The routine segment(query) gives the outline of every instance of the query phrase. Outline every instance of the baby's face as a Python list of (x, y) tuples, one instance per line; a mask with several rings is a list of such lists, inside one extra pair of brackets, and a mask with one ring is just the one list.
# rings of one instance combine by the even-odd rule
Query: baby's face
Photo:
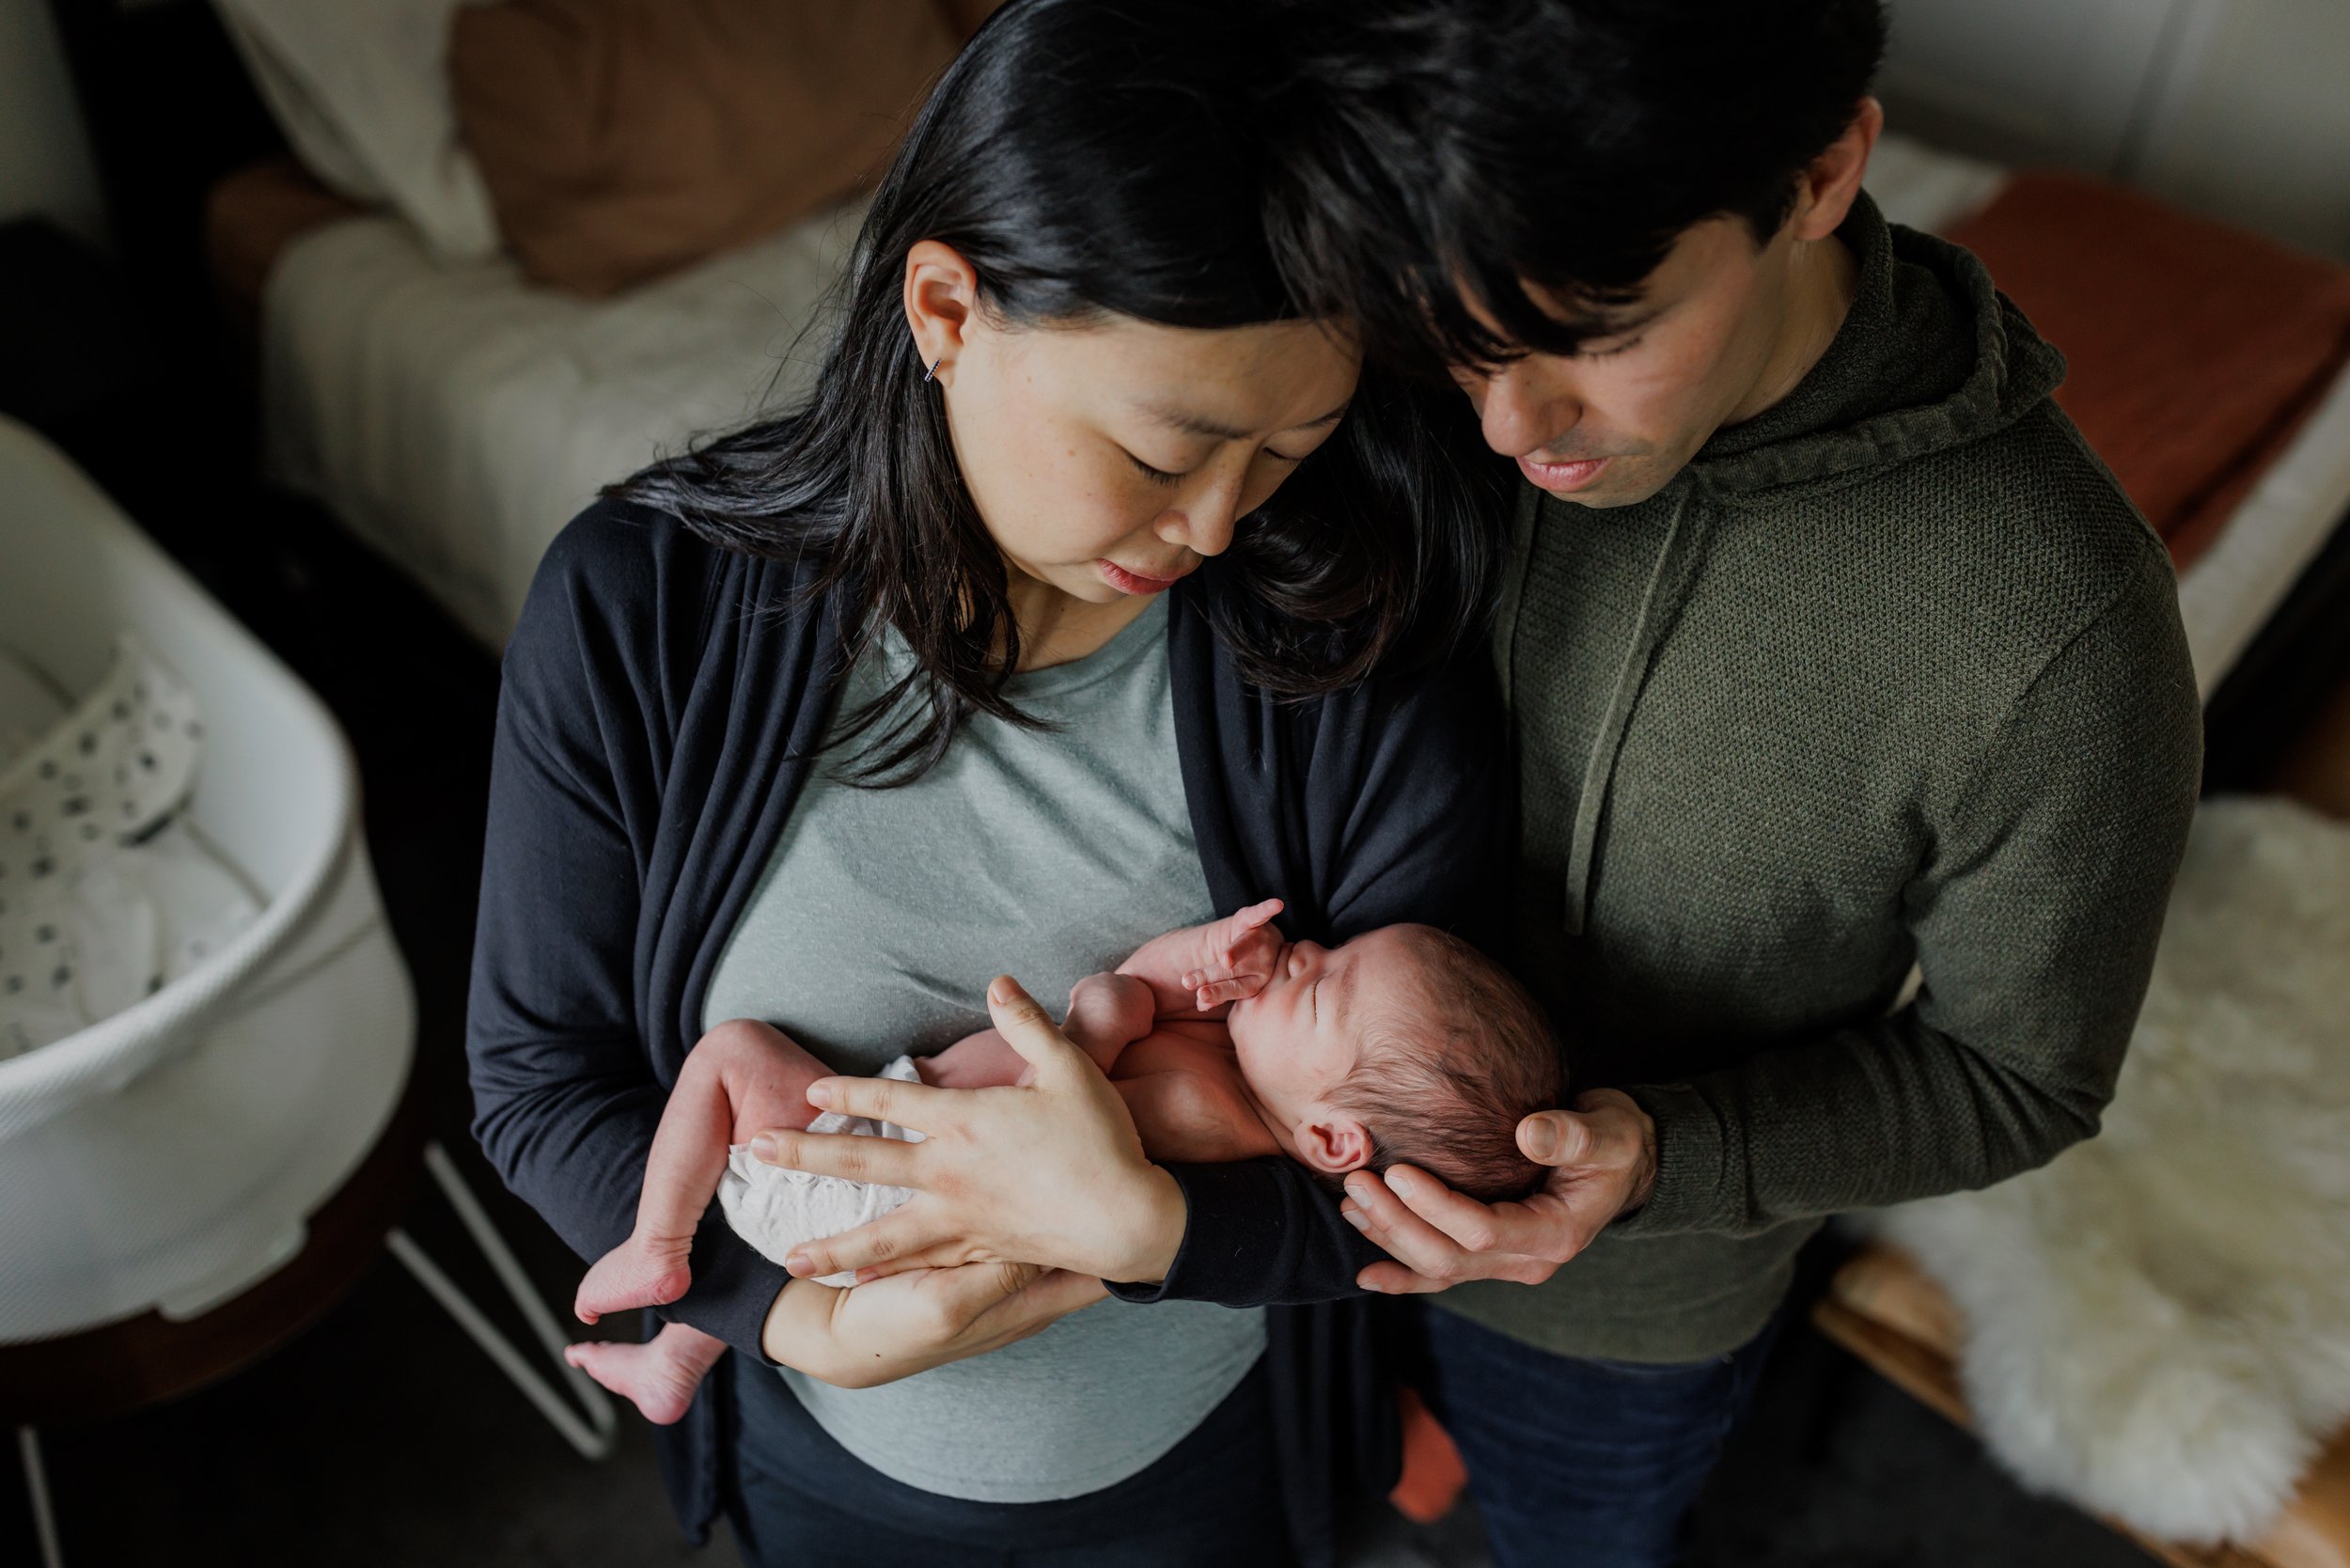
[(1242, 1074), (1270, 1119), (1285, 1129), (1309, 1122), (1356, 1064), (1361, 1030), (1372, 1020), (1412, 1001), (1402, 993), (1416, 962), (1404, 939), (1383, 927), (1332, 949), (1304, 939), (1288, 945), (1275, 964), (1273, 978), (1256, 996), (1234, 1003), (1229, 1014), (1229, 1031)]

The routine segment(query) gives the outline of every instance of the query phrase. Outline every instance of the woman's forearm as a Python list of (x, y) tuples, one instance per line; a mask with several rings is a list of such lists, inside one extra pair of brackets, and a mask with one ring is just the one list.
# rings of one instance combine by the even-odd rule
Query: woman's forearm
[(1188, 1228), (1188, 1207), (1183, 1188), (1167, 1168), (1152, 1164), (1137, 1215), (1131, 1254), (1101, 1278), (1121, 1284), (1150, 1285), (1164, 1281), (1176, 1263)]
[(768, 1358), (838, 1387), (876, 1387), (1014, 1342), (1104, 1295), (1099, 1278), (1026, 1265), (984, 1263), (908, 1272), (843, 1291), (795, 1279), (774, 1298), (760, 1340)]

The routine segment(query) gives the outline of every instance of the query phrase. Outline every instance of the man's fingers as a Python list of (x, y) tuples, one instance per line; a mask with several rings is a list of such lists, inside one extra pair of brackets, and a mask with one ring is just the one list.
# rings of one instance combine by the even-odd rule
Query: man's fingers
[(940, 1131), (942, 1124), (950, 1121), (961, 1090), (942, 1089), (921, 1083), (877, 1077), (836, 1076), (816, 1080), (807, 1090), (809, 1104), (839, 1114), (888, 1121), (927, 1133)]
[(1414, 1213), (1467, 1251), (1480, 1252), (1512, 1249), (1510, 1215), (1454, 1191), (1438, 1179), (1407, 1165), (1396, 1165), (1386, 1171), (1384, 1184)]
[(1040, 1082), (1047, 1074), (1065, 1071), (1071, 1057), (1080, 1055), (1046, 1012), (1011, 976), (996, 976), (988, 988), (987, 998), (991, 1018), (1001, 1036), (1038, 1072)]
[(1518, 1148), (1530, 1159), (1550, 1167), (1628, 1167), (1637, 1162), (1643, 1150), (1637, 1104), (1616, 1090), (1593, 1090), (1578, 1098), (1576, 1109), (1538, 1112), (1522, 1120), (1517, 1128)]
[(1452, 1239), (1415, 1214), (1375, 1175), (1361, 1171), (1347, 1181), (1347, 1194), (1355, 1203), (1361, 1231), (1411, 1270), (1437, 1278), (1449, 1279), (1458, 1276), (1463, 1250)]
[(1537, 1112), (1521, 1120), (1515, 1132), (1519, 1150), (1537, 1164), (1557, 1168), (1584, 1162), (1590, 1144), (1590, 1130), (1579, 1114), (1561, 1110)]
[(819, 1134), (774, 1128), (758, 1136), (753, 1144), (755, 1156), (770, 1164), (817, 1174), (884, 1184), (916, 1187), (922, 1146), (891, 1138), (848, 1134)]
[(1583, 1158), (1586, 1163), (1600, 1167), (1629, 1168), (1638, 1164), (1647, 1152), (1643, 1129), (1648, 1120), (1636, 1100), (1617, 1090), (1600, 1090), (1586, 1092), (1576, 1100), (1576, 1110), (1588, 1139)]
[(1394, 1262), (1379, 1262), (1367, 1266), (1358, 1274), (1356, 1284), (1361, 1289), (1386, 1294), (1431, 1294), (1446, 1289), (1449, 1281), (1433, 1279)]

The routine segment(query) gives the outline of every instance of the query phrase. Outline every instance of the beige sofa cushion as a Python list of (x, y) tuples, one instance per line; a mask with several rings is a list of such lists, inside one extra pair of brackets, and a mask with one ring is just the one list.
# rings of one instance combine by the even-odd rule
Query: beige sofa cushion
[(786, 226), (875, 177), (920, 99), (960, 41), (935, 0), (505, 0), (459, 9), (451, 26), (448, 65), (462, 136), (480, 166), (508, 242), (533, 279), (590, 296), (614, 292)]

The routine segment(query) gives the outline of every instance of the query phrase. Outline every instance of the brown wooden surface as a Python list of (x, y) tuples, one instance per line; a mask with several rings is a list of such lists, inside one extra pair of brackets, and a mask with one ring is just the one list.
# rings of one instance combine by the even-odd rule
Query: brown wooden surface
[(2350, 682), (2344, 682), (2296, 745), (2284, 758), (2272, 783), (2280, 791), (2336, 818), (2350, 819)]
[(155, 1311), (65, 1338), (0, 1346), (0, 1423), (39, 1425), (101, 1420), (193, 1391), (247, 1366), (298, 1333), (332, 1307), (365, 1273), (410, 1200), (421, 1165), (427, 1122), (414, 1068), (386, 1131), (356, 1171), (308, 1218), (306, 1247), (294, 1259), (253, 1287), (196, 1319), (173, 1323)]
[[(1888, 1247), (1874, 1245), (1846, 1263), (1812, 1312), (1817, 1328), (1893, 1384), (1965, 1428), (1972, 1425), (1953, 1356), (1964, 1337), (1964, 1320), (1949, 1297), (1904, 1254)], [(2311, 1466), (2301, 1491), (2276, 1528), (2251, 1547), (2189, 1545), (2155, 1540), (2107, 1518), (2105, 1523), (2173, 1568), (2350, 1568), (2350, 1428), (2345, 1428)]]

